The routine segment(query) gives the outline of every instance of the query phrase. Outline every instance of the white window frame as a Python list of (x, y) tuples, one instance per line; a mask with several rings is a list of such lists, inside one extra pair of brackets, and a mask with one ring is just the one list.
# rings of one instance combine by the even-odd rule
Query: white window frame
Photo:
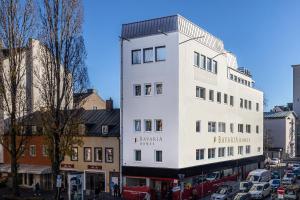
[[(141, 132), (142, 130), (142, 121), (139, 119), (134, 119), (133, 123), (134, 121), (134, 132)], [(141, 130), (137, 130), (136, 127), (136, 123), (139, 122), (139, 126), (140, 124), (139, 129)]]
[[(30, 157), (36, 157), (36, 145), (30, 145), (29, 152)], [(34, 153), (33, 155), (32, 148), (34, 148)]]
[(225, 150), (226, 152), (225, 147), (219, 147), (218, 150), (218, 157), (220, 158), (221, 157), (225, 157)]
[[(150, 83), (145, 83), (144, 86), (144, 96), (151, 96), (152, 94), (152, 84)], [(150, 92), (148, 95), (147, 92), (147, 86), (150, 86)]]
[(217, 131), (217, 126), (216, 128), (217, 124), (216, 126), (217, 123), (214, 121), (209, 121), (208, 124), (208, 132), (216, 133)]
[[(145, 119), (144, 122), (144, 131), (147, 132), (151, 132), (153, 130), (153, 126), (152, 121), (151, 119)], [(150, 126), (151, 124), (150, 130), (147, 130), (147, 121), (150, 121)]]
[[(162, 132), (163, 130), (163, 120), (161, 119), (155, 119), (154, 122), (155, 129), (153, 130), (156, 132)], [(157, 130), (158, 127), (156, 126), (159, 124), (157, 124), (160, 120), (161, 124), (161, 130)]]
[[(159, 82), (157, 82), (154, 84), (155, 90), (155, 95), (162, 95), (163, 93), (163, 83)], [(160, 85), (161, 85), (161, 93), (158, 93), (157, 86)]]
[(243, 153), (244, 149), (243, 151), (243, 146), (238, 146), (238, 155), (243, 155), (244, 151)]
[(214, 100), (214, 90), (209, 90), (209, 101), (213, 102)]
[(220, 132), (225, 133), (226, 131), (226, 123), (224, 122), (218, 122), (218, 132)]
[(208, 159), (214, 159), (216, 156), (216, 148), (208, 148)]
[(199, 149), (196, 149), (196, 160), (204, 160), (205, 158), (205, 149), (203, 148)]

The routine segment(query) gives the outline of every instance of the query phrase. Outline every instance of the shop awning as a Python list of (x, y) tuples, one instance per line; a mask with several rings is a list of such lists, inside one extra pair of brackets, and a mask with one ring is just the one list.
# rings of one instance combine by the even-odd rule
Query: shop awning
[[(18, 169), (18, 173), (38, 174), (50, 174), (51, 172), (52, 171), (50, 166), (38, 165), (20, 164)], [(11, 173), (11, 169), (10, 164), (3, 164), (1, 165), (0, 166), (0, 172), (5, 173)]]

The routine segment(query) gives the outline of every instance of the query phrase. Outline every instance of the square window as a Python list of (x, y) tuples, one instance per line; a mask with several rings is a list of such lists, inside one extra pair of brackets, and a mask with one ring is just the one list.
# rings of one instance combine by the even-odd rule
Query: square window
[(163, 130), (163, 124), (161, 119), (156, 119), (155, 122), (155, 131), (160, 132)]
[(94, 150), (94, 158), (95, 162), (102, 162), (103, 159), (102, 154), (102, 148), (100, 147), (95, 147)]
[(153, 62), (153, 48), (145, 48), (147, 49), (143, 49), (143, 62), (146, 63)]
[(208, 159), (216, 158), (215, 157), (215, 148), (209, 148), (208, 151)]
[(156, 95), (160, 95), (163, 94), (163, 84), (161, 83), (156, 83), (155, 86), (155, 93)]
[(158, 162), (162, 162), (162, 151), (160, 150), (156, 150), (155, 153), (155, 161)]
[(141, 85), (137, 84), (138, 85), (134, 85), (134, 95), (137, 96), (141, 96)]
[(203, 160), (204, 159), (204, 155), (205, 151), (204, 149), (196, 149), (196, 160)]
[(136, 150), (134, 151), (135, 161), (141, 161), (141, 150)]
[(141, 130), (141, 120), (134, 120), (134, 128), (135, 132), (140, 132)]
[(198, 134), (201, 130), (201, 121), (196, 121), (196, 131)]
[(208, 124), (208, 132), (216, 132), (216, 122), (209, 121)]
[(78, 147), (72, 147), (71, 152), (72, 150), (71, 155), (71, 161), (78, 161)]
[(92, 160), (92, 152), (91, 147), (84, 147), (84, 161), (87, 162), (91, 162)]
[(194, 66), (199, 67), (200, 61), (200, 57), (199, 53), (195, 52), (194, 53)]
[(145, 84), (145, 93), (143, 93), (147, 96), (151, 95), (152, 85), (150, 84)]
[(132, 50), (132, 64), (141, 64), (141, 49), (137, 49), (139, 50)]
[(113, 148), (105, 148), (105, 162), (108, 163), (113, 163)]
[(152, 131), (152, 120), (145, 120), (145, 131), (148, 132)]
[(155, 50), (155, 60), (158, 61), (165, 61), (166, 59), (166, 47), (164, 46), (159, 46), (161, 47), (156, 47)]

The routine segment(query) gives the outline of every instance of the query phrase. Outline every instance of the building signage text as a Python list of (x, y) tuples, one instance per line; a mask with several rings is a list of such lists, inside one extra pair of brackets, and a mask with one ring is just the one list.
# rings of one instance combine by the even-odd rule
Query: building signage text
[(236, 137), (227, 137), (217, 136), (215, 137), (214, 138), (214, 143), (250, 143), (250, 138)]
[(139, 143), (142, 146), (150, 146), (154, 145), (159, 142), (162, 142), (162, 137), (157, 137), (153, 136), (153, 137), (146, 136), (144, 137), (140, 136), (140, 137), (135, 138), (135, 143)]
[(61, 164), (61, 168), (74, 168), (74, 164)]
[(88, 167), (87, 165), (88, 169), (97, 170), (102, 170), (102, 166), (98, 165), (88, 165)]

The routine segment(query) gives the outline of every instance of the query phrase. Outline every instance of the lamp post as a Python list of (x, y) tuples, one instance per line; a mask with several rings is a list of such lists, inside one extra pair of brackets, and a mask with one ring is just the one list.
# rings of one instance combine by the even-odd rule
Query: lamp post
[(197, 37), (190, 38), (184, 41), (180, 42), (179, 41), (179, 45), (180, 45), (189, 41), (198, 39), (206, 37), (204, 36), (199, 36)]
[(180, 183), (180, 200), (182, 200), (182, 195), (184, 188), (184, 184), (183, 179), (184, 181), (185, 174), (178, 174), (178, 176)]

